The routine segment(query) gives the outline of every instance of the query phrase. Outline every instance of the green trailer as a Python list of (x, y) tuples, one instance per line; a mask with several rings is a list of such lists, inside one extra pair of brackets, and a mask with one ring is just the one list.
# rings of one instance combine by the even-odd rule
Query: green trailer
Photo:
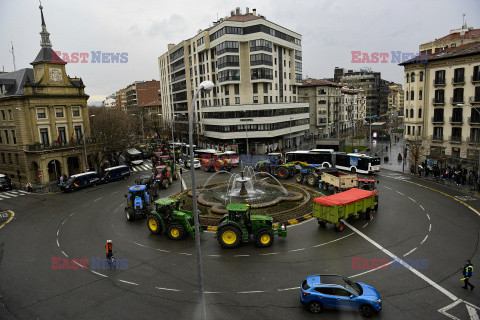
[(344, 225), (341, 220), (353, 217), (357, 218), (363, 216), (368, 220), (372, 219), (373, 213), (376, 209), (377, 202), (376, 198), (377, 192), (353, 188), (352, 189), (326, 197), (315, 198), (314, 200), (312, 216), (317, 218), (319, 225), (323, 227), (328, 223), (334, 224), (336, 231), (343, 231)]

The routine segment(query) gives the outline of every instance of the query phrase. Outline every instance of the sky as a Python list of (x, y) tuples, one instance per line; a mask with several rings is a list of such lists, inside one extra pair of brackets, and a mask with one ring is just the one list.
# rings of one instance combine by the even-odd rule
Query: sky
[[(89, 104), (98, 104), (108, 95), (136, 81), (159, 79), (158, 57), (165, 53), (170, 42), (176, 44), (195, 35), (198, 30), (210, 27), (217, 18), (229, 16), (231, 11), (239, 6), (244, 13), (246, 8), (255, 9), (268, 20), (302, 35), (303, 67), (303, 77), (320, 78), (333, 77), (334, 67), (357, 69), (368, 67), (375, 71), (381, 71), (383, 79), (403, 83), (403, 68), (392, 62), (392, 50), (407, 53), (417, 53), (419, 44), (434, 40), (448, 34), (450, 30), (461, 27), (464, 12), (467, 25), (480, 29), (480, 0), (428, 0), (418, 1), (408, 0), (398, 1), (376, 0), (263, 0), (259, 1), (241, 0), (210, 0), (201, 2), (189, 0), (166, 1), (160, 0), (43, 0), (44, 16), (54, 50), (71, 55), (76, 52), (89, 54), (84, 63), (67, 63), (67, 75), (81, 77), (86, 87), (86, 93), (90, 95)], [(41, 19), (38, 0), (0, 0), (0, 70), (13, 71), (11, 48), (13, 42), (17, 70), (30, 67), (40, 48)], [(352, 50), (364, 53), (388, 53), (387, 63), (352, 63)], [(93, 63), (92, 51), (106, 53), (122, 54), (129, 59), (123, 63)]]

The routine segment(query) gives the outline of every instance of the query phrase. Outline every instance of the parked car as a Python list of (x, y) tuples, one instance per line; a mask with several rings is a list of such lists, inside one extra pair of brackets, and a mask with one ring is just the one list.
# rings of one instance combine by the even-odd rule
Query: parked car
[[(198, 169), (201, 168), (201, 161), (198, 159), (194, 159), (194, 169)], [(184, 159), (184, 164), (185, 168), (190, 168), (190, 159), (186, 159), (185, 161)]]
[(129, 177), (130, 173), (129, 167), (125, 165), (120, 165), (122, 166), (118, 166), (105, 169), (100, 179), (101, 183), (107, 183), (123, 179), (127, 179)]
[(12, 182), (8, 176), (9, 175), (4, 174), (0, 174), (0, 190), (10, 190), (14, 188), (14, 186)]
[(315, 275), (309, 276), (302, 282), (300, 290), (300, 299), (303, 305), (307, 305), (310, 312), (315, 313), (320, 313), (325, 308), (332, 308), (350, 310), (358, 310), (363, 317), (370, 317), (375, 313), (381, 311), (382, 307), (380, 296), (377, 290), (366, 284), (358, 282), (354, 282), (348, 278), (337, 275)]
[(100, 178), (97, 172), (93, 171), (89, 171), (91, 172), (87, 172), (70, 176), (64, 184), (60, 186), (61, 190), (65, 192), (71, 192), (85, 188), (95, 186), (100, 183)]

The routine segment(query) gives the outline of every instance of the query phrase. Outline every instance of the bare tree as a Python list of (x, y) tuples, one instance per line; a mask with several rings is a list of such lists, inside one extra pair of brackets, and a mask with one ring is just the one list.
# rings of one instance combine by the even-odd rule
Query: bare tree
[(406, 141), (407, 145), (407, 148), (410, 159), (414, 166), (414, 172), (417, 173), (419, 159), (423, 157), (428, 155), (429, 152), (428, 147), (425, 140), (415, 139), (417, 140), (408, 140)]
[(109, 109), (99, 107), (95, 107), (89, 109), (91, 115), (95, 116), (91, 121), (91, 128), (92, 136), (96, 142), (90, 151), (94, 154), (95, 162), (99, 165), (103, 159), (107, 159), (111, 162), (116, 162), (117, 159), (116, 154), (127, 148), (133, 139), (136, 124), (136, 119), (123, 111), (115, 108)]

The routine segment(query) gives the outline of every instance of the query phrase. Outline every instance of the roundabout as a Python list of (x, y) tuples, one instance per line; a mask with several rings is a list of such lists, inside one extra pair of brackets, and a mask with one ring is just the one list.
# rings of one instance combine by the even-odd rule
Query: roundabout
[[(461, 292), (457, 265), (467, 257), (475, 261), (478, 232), (478, 217), (464, 204), (433, 190), (435, 186), (420, 186), (418, 181), (398, 180), (383, 174), (379, 177), (380, 207), (371, 221), (357, 220), (347, 221), (344, 232), (336, 233), (332, 227), (320, 228), (315, 219), (290, 219), (287, 238), (277, 238), (271, 247), (258, 248), (250, 244), (231, 250), (221, 249), (213, 231), (206, 230), (201, 236), (207, 310), (208, 318), (271, 318), (314, 317), (298, 301), (299, 284), (307, 275), (323, 273), (341, 274), (372, 285), (379, 290), (383, 303), (383, 311), (376, 317), (388, 319), (403, 319), (407, 317), (444, 317), (439, 310), (460, 299), (476, 305), (480, 304), (474, 292)], [(0, 231), (3, 241), (1, 288), (2, 301), (14, 318), (45, 317), (100, 318), (108, 315), (97, 305), (107, 300), (112, 303), (107, 313), (121, 318), (133, 312), (142, 319), (159, 312), (173, 318), (196, 318), (198, 314), (194, 241), (189, 237), (177, 242), (170, 240), (166, 234), (155, 235), (148, 231), (145, 218), (130, 222), (125, 219), (123, 194), (131, 180), (76, 193), (75, 199), (68, 194), (53, 195), (43, 201), (44, 208), (32, 214), (25, 208), (15, 209), (15, 219)], [(124, 262), (118, 269), (102, 268), (97, 259), (104, 259), (104, 243), (106, 239), (113, 239), (115, 258)], [(343, 319), (360, 318), (357, 313), (325, 310), (322, 317)], [(11, 251), (12, 243), (20, 238), (19, 229), (32, 245), (21, 252)], [(161, 198), (180, 192), (180, 185), (173, 185), (173, 189), (162, 191)], [(64, 268), (52, 269), (52, 258), (59, 258)], [(462, 301), (444, 313), (458, 311)], [(233, 234), (224, 234), (226, 242), (232, 241)], [(199, 174), (200, 180), (206, 181), (211, 175)], [(459, 223), (453, 212), (469, 223)], [(414, 272), (420, 273), (432, 282), (427, 281)], [(473, 200), (469, 205), (475, 211)], [(259, 240), (268, 242), (267, 236)], [(451, 191), (438, 190), (446, 194)]]

